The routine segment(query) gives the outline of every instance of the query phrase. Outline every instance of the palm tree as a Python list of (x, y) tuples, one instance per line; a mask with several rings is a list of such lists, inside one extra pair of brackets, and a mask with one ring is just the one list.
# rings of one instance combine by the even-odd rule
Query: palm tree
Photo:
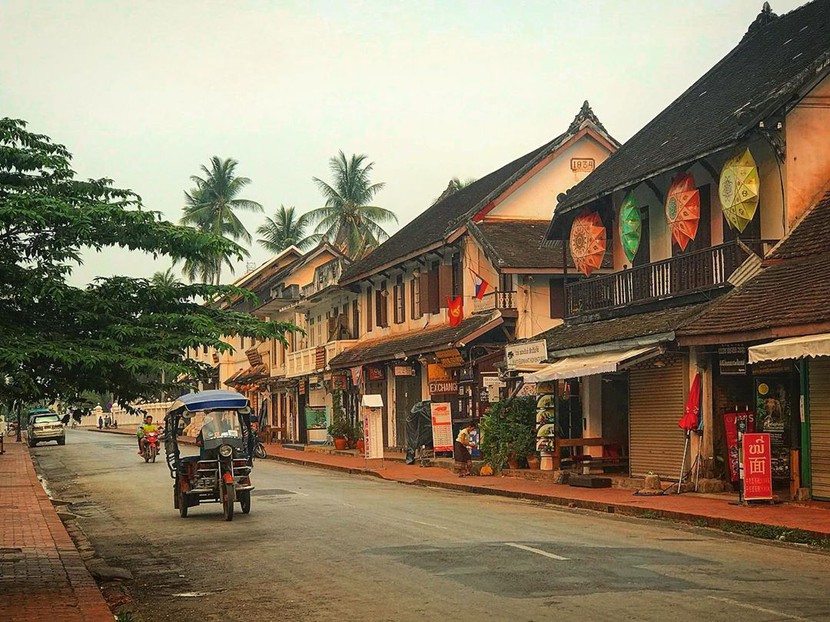
[[(205, 177), (190, 176), (195, 186), (190, 192), (185, 192), (186, 202), (181, 223), (191, 225), (200, 230), (235, 241), (251, 242), (251, 236), (234, 211), (238, 209), (257, 212), (261, 212), (263, 208), (258, 202), (238, 197), (242, 190), (251, 182), (250, 178), (237, 176), (235, 172), (238, 162), (232, 158), (224, 159), (215, 156), (210, 159), (210, 168), (203, 165), (201, 169)], [(220, 283), (223, 263), (233, 271), (233, 264), (229, 255), (210, 258), (200, 262), (186, 262), (183, 272), (192, 282), (198, 275), (205, 283), (209, 280), (216, 284)]]
[(310, 247), (315, 241), (313, 237), (306, 237), (305, 232), (309, 222), (308, 214), (295, 215), (295, 207), (285, 208), (282, 204), (277, 211), (274, 218), (266, 217), (265, 223), (257, 228), (257, 234), (261, 236), (258, 241), (261, 246), (267, 250), (276, 254), (293, 245), (302, 250)]
[(150, 280), (152, 285), (160, 287), (172, 287), (181, 284), (174, 272), (172, 268), (168, 268), (164, 271), (158, 271), (153, 274)]
[(333, 186), (315, 177), (314, 182), (325, 198), (325, 206), (309, 211), (307, 215), (316, 226), (314, 233), (325, 238), (352, 259), (359, 259), (390, 236), (381, 225), (398, 222), (395, 214), (387, 209), (371, 205), (376, 194), (384, 187), (384, 183), (371, 183), (370, 178), (374, 163), (366, 161), (368, 156), (353, 154), (349, 160), (341, 150), (337, 156), (329, 160), (329, 166), (333, 176)]

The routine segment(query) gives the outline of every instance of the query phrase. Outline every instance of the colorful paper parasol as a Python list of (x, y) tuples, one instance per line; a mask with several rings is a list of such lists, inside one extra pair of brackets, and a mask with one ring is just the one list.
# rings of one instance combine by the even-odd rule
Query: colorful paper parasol
[(629, 193), (625, 198), (620, 208), (620, 233), (622, 245), (625, 255), (632, 263), (640, 246), (642, 231), (642, 223), (639, 205), (638, 205), (633, 193)]
[(606, 230), (597, 212), (591, 212), (585, 211), (574, 220), (570, 235), (570, 248), (576, 269), (587, 276), (596, 269), (601, 267), (606, 248)]
[(760, 183), (758, 170), (750, 151), (746, 149), (742, 154), (738, 154), (728, 160), (723, 166), (719, 183), (719, 194), (723, 213), (731, 227), (742, 233), (755, 215), (759, 201), (759, 195)]
[(699, 192), (696, 188), (693, 177), (688, 174), (682, 173), (674, 178), (668, 192), (666, 203), (666, 214), (672, 237), (684, 251), (689, 242), (694, 239), (697, 232), (700, 214), (700, 199)]

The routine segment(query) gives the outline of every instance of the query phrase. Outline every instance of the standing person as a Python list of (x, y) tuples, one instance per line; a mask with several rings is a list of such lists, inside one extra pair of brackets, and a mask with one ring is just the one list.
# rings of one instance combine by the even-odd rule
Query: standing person
[(472, 461), (470, 449), (473, 445), (472, 438), (472, 433), (476, 428), (476, 424), (472, 422), (460, 430), (454, 444), (454, 454), (455, 468), (461, 478), (471, 474)]
[(101, 415), (99, 415), (98, 422), (98, 428), (99, 430), (103, 429), (104, 421), (103, 416)]

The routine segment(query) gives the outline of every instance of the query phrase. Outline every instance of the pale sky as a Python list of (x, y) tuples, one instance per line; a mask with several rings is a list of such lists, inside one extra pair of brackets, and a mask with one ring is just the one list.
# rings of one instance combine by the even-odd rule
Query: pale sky
[[(74, 167), (81, 177), (108, 177), (142, 195), (146, 206), (178, 222), (189, 179), (213, 155), (238, 159), (239, 173), (254, 180), (244, 196), (262, 203), (269, 215), (282, 204), (306, 211), (323, 203), (310, 178), (328, 176), (328, 159), (339, 151), (365, 153), (376, 163), (374, 180), (387, 182), (376, 203), (394, 211), (403, 225), (427, 207), (453, 177), (480, 177), (562, 133), (586, 98), (611, 135), (624, 142), (690, 85), (738, 42), (763, 5), (761, 0), (669, 0), (377, 1), (0, 0), (0, 115), (26, 119), (32, 131), (47, 134), (74, 153)], [(85, 264), (75, 270), (73, 282), (80, 285), (99, 275), (149, 276), (170, 262), (119, 250), (87, 253)], [(802, 4), (801, 0), (772, 0), (772, 9), (780, 15)], [(265, 216), (244, 214), (243, 219), (252, 235)], [(259, 264), (269, 256), (254, 242), (251, 260)]]

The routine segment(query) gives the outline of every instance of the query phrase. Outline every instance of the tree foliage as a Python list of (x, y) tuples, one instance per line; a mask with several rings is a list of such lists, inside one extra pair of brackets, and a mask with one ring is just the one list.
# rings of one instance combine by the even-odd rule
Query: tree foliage
[(282, 204), (275, 214), (274, 218), (266, 217), (265, 223), (257, 228), (257, 234), (261, 237), (257, 240), (261, 246), (272, 253), (279, 253), (293, 245), (302, 250), (309, 248), (316, 240), (312, 237), (307, 237), (306, 232), (309, 222), (308, 214), (296, 215), (294, 207), (285, 208)]
[[(245, 187), (251, 183), (251, 179), (236, 175), (237, 161), (231, 158), (223, 159), (215, 156), (210, 159), (210, 166), (201, 166), (203, 176), (191, 175), (191, 180), (196, 186), (189, 192), (185, 192), (186, 203), (181, 223), (190, 225), (202, 232), (206, 232), (235, 241), (251, 242), (251, 236), (234, 211), (241, 210), (261, 212), (263, 208), (259, 203), (239, 196)], [(184, 272), (191, 282), (200, 279), (205, 282), (210, 281), (218, 285), (221, 281), (222, 268), (224, 264), (233, 272), (233, 254), (222, 253), (212, 257), (185, 260)], [(242, 253), (247, 256), (247, 250)]]
[(341, 150), (336, 157), (330, 159), (329, 164), (333, 179), (332, 185), (316, 177), (312, 178), (325, 199), (325, 206), (308, 211), (308, 216), (316, 226), (314, 233), (326, 239), (350, 258), (359, 259), (390, 237), (382, 225), (397, 223), (397, 217), (390, 210), (372, 205), (375, 195), (384, 188), (385, 183), (371, 183), (370, 176), (375, 163), (367, 161), (367, 155), (353, 155), (349, 159)]
[[(222, 299), (252, 298), (253, 294), (235, 287), (203, 284), (155, 283), (148, 279), (119, 276), (98, 279), (85, 287), (75, 287), (66, 282), (74, 266), (81, 264), (83, 251), (119, 247), (181, 261), (200, 261), (219, 256), (242, 257), (242, 250), (234, 241), (162, 220), (159, 213), (143, 209), (139, 195), (113, 186), (111, 179), (76, 180), (68, 150), (47, 137), (29, 132), (23, 120), (0, 119), (0, 332), (0, 400), (10, 403), (14, 398), (29, 401), (59, 398), (68, 404), (85, 392), (110, 393), (121, 403), (182, 389), (174, 380), (181, 377), (200, 378), (208, 376), (210, 367), (184, 356), (187, 349), (208, 345), (222, 352), (230, 348), (221, 337), (236, 334), (262, 339), (275, 338), (284, 342), (284, 332), (297, 328), (287, 323), (266, 323), (249, 315), (220, 308)], [(201, 304), (204, 299), (218, 304)]]

